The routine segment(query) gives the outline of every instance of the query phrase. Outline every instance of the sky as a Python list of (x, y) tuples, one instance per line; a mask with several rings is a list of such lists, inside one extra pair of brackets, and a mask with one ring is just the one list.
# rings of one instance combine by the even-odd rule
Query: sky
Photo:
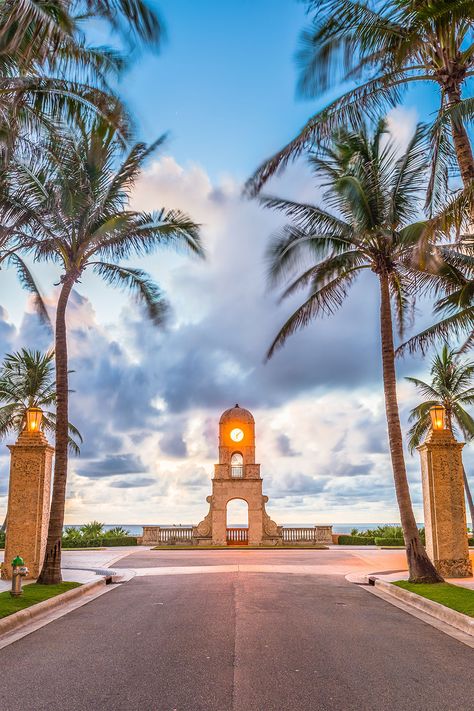
[[(270, 235), (282, 225), (281, 218), (242, 197), (242, 184), (257, 165), (287, 142), (324, 101), (303, 101), (295, 96), (297, 72), (294, 57), (299, 33), (307, 21), (303, 4), (292, 0), (160, 0), (158, 6), (167, 28), (167, 41), (159, 54), (141, 53), (118, 86), (136, 119), (137, 133), (148, 142), (168, 131), (166, 146), (147, 165), (132, 195), (132, 205), (140, 209), (182, 208), (201, 224), (207, 258), (204, 262), (182, 255), (161, 253), (132, 263), (147, 269), (165, 290), (172, 305), (172, 317), (165, 331), (150, 325), (140, 307), (87, 274), (72, 295), (68, 316), (72, 392), (70, 419), (85, 437), (81, 456), (70, 461), (66, 523), (79, 523), (96, 519), (108, 524), (197, 523), (207, 512), (206, 496), (211, 493), (211, 478), (217, 455), (218, 422), (221, 412), (237, 402), (252, 411), (256, 419), (257, 459), (261, 464), (268, 512), (279, 523), (395, 522), (399, 520), (388, 453), (379, 353), (377, 284), (372, 274), (358, 282), (340, 312), (330, 320), (320, 320), (296, 335), (265, 365), (263, 357), (273, 337), (302, 296), (281, 303), (266, 281), (265, 251)], [(0, 355), (24, 346), (48, 349), (51, 343), (12, 273), (2, 273), (0, 292)], [(428, 118), (436, 105), (436, 93), (426, 88), (407, 94), (404, 104), (389, 114), (389, 127), (402, 148), (419, 120)], [(298, 162), (267, 187), (269, 192), (322, 205), (323, 194), (304, 164)], [(408, 358), (399, 363), (399, 390), (402, 424), (406, 432), (409, 411), (418, 401), (404, 375), (427, 376), (428, 360)], [(52, 267), (33, 266), (53, 314), (57, 293), (57, 275)], [(416, 517), (422, 521), (419, 458), (406, 455)], [(9, 457), (4, 442), (0, 459), (0, 512), (6, 509)], [(418, 312), (417, 328), (430, 321), (427, 305)], [(465, 464), (474, 463), (468, 452)]]

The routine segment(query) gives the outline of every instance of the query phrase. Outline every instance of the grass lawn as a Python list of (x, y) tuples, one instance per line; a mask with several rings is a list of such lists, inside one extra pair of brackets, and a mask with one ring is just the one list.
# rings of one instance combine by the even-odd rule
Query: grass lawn
[(405, 581), (397, 581), (392, 584), (409, 591), (412, 592), (469, 616), (474, 618), (474, 591), (463, 587), (447, 583), (427, 584), (422, 583), (418, 584)]
[(23, 589), (23, 594), (18, 598), (11, 597), (9, 590), (0, 594), (0, 619), (24, 609), (72, 589), (80, 586), (80, 583), (72, 582), (63, 582), (56, 585), (44, 585), (33, 583), (25, 585)]

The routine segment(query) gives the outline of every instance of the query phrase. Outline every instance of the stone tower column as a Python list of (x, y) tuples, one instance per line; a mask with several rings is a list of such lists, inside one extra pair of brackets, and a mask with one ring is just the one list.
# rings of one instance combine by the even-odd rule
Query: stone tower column
[(10, 445), (11, 461), (7, 517), (7, 527), (4, 564), (2, 570), (2, 578), (10, 579), (12, 574), (11, 561), (20, 554), (29, 570), (29, 579), (36, 579), (40, 573), (45, 553), (49, 520), (52, 461), (54, 450), (41, 431), (35, 432), (22, 431), (15, 445)]
[(270, 518), (265, 510), (265, 503), (269, 499), (262, 494), (262, 479), (260, 475), (260, 465), (255, 462), (255, 420), (250, 412), (237, 404), (232, 408), (226, 410), (222, 415), (219, 422), (219, 462), (215, 464), (212, 482), (212, 496), (206, 498), (210, 505), (208, 516), (193, 529), (194, 542), (199, 545), (203, 543), (222, 546), (227, 544), (227, 506), (231, 500), (240, 499), (246, 502), (248, 507), (248, 522), (247, 541), (249, 545), (258, 546), (267, 544), (276, 545), (281, 539), (278, 527)]
[(426, 550), (440, 574), (446, 577), (468, 577), (472, 575), (472, 568), (469, 556), (463, 477), (462, 450), (464, 444), (456, 441), (451, 431), (447, 429), (432, 430), (423, 444), (418, 447), (421, 459), (424, 514), (426, 537)]

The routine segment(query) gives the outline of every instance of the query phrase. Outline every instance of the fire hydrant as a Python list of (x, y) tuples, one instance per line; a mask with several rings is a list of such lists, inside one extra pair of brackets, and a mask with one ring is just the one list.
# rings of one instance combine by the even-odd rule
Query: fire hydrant
[(18, 597), (22, 595), (22, 578), (28, 576), (28, 568), (24, 564), (24, 560), (20, 556), (16, 556), (12, 562), (12, 587), (10, 593), (12, 597)]

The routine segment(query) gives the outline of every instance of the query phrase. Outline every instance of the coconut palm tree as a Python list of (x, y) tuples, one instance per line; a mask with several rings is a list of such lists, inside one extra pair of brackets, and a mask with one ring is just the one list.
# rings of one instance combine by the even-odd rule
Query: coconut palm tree
[(474, 161), (472, 148), (464, 121), (472, 119), (474, 112), (473, 98), (462, 100), (467, 83), (474, 74), (474, 6), (471, 0), (445, 1), (393, 0), (377, 3), (366, 0), (307, 0), (308, 11), (312, 16), (312, 25), (303, 34), (299, 59), (301, 66), (299, 90), (307, 96), (319, 96), (327, 90), (349, 83), (353, 87), (312, 117), (294, 139), (278, 153), (260, 167), (246, 187), (250, 193), (256, 194), (266, 180), (288, 161), (298, 155), (313, 143), (328, 138), (336, 127), (343, 125), (360, 126), (368, 115), (372, 118), (383, 110), (398, 104), (407, 88), (417, 84), (429, 82), (439, 89), (439, 112), (432, 131), (433, 155), (433, 170), (429, 193), (435, 207), (445, 196), (449, 161), (452, 144), (465, 187), (474, 179)]
[(392, 305), (397, 319), (398, 331), (402, 331), (413, 304), (410, 295), (413, 284), (412, 254), (425, 224), (411, 222), (416, 216), (417, 199), (423, 187), (426, 167), (426, 145), (423, 128), (418, 127), (405, 153), (397, 158), (393, 143), (386, 136), (386, 123), (381, 119), (371, 136), (366, 127), (356, 132), (344, 128), (336, 132), (330, 145), (309, 158), (311, 167), (326, 188), (325, 201), (334, 211), (327, 211), (313, 205), (272, 197), (261, 197), (262, 203), (287, 215), (292, 221), (273, 240), (269, 249), (269, 272), (272, 285), (288, 282), (282, 296), (287, 297), (302, 289), (308, 290), (304, 301), (289, 318), (279, 331), (268, 352), (268, 358), (296, 331), (320, 316), (333, 314), (343, 303), (358, 275), (366, 271), (372, 272), (378, 286), (380, 302), (380, 325), (384, 392), (390, 449), (395, 486), (405, 540), (410, 579), (417, 582), (426, 581), (435, 582), (441, 579), (427, 555), (421, 542), (412, 507), (406, 472), (397, 398)]
[[(474, 402), (474, 361), (461, 361), (455, 350), (449, 348), (446, 343), (440, 352), (434, 355), (431, 365), (431, 383), (427, 383), (417, 378), (411, 377), (406, 378), (409, 382), (413, 383), (421, 394), (427, 399), (411, 410), (409, 421), (414, 423), (409, 432), (409, 438), (408, 445), (411, 452), (422, 442), (431, 427), (430, 408), (436, 405), (442, 404), (446, 411), (446, 419), (447, 427), (455, 434), (458, 429), (467, 442), (474, 439), (474, 420), (464, 407), (466, 405), (471, 406)], [(463, 467), (464, 486), (470, 512), (471, 521), (474, 526), (474, 505), (466, 473)]]
[[(56, 385), (54, 381), (54, 352), (43, 353), (37, 350), (22, 348), (20, 351), (6, 355), (0, 368), (0, 433), (0, 437), (4, 438), (12, 432), (19, 434), (26, 428), (26, 411), (30, 408), (41, 408), (43, 412), (41, 427), (45, 432), (54, 435), (56, 418), (54, 410), (56, 399)], [(77, 440), (82, 443), (82, 437), (76, 427), (69, 423), (69, 449), (75, 454), (80, 454), (80, 449)]]
[[(166, 312), (166, 302), (160, 289), (143, 270), (129, 266), (126, 261), (132, 254), (143, 255), (169, 247), (180, 248), (199, 256), (203, 256), (198, 226), (182, 212), (162, 210), (156, 214), (134, 211), (129, 208), (129, 194), (145, 160), (160, 143), (161, 139), (149, 148), (142, 143), (134, 145), (120, 164), (121, 144), (113, 130), (103, 123), (97, 123), (92, 130), (71, 130), (65, 133), (61, 142), (52, 144), (46, 164), (19, 167), (16, 180), (16, 200), (23, 205), (30, 223), (25, 239), (35, 241), (35, 258), (55, 262), (60, 270), (55, 335), (57, 407), (55, 469), (48, 539), (45, 560), (40, 577), (42, 583), (55, 583), (61, 580), (60, 561), (67, 474), (68, 369), (66, 311), (70, 294), (86, 270), (90, 270), (109, 285), (130, 290), (144, 305), (152, 321), (159, 325), (163, 323)], [(52, 173), (47, 172), (50, 165), (56, 166)]]
[(22, 285), (33, 294), (35, 307), (44, 321), (49, 321), (39, 290), (27, 265), (19, 254), (24, 245), (24, 238), (11, 240), (7, 235), (22, 224), (23, 216), (7, 198), (10, 175), (8, 167), (17, 150), (22, 157), (27, 152), (38, 150), (36, 143), (44, 133), (56, 132), (58, 123), (78, 118), (82, 121), (98, 114), (106, 118), (127, 137), (130, 129), (130, 121), (123, 106), (108, 84), (108, 77), (114, 76), (126, 66), (125, 57), (112, 49), (86, 45), (82, 29), (86, 21), (99, 18), (108, 22), (111, 28), (125, 34), (135, 47), (142, 43), (159, 48), (164, 28), (156, 12), (143, 0), (0, 0), (0, 225), (0, 267), (12, 266), (16, 269)]
[(120, 32), (134, 49), (142, 42), (157, 49), (161, 43), (163, 27), (156, 12), (143, 0), (0, 0), (0, 144), (2, 163), (9, 163), (14, 147), (20, 142), (22, 151), (30, 149), (38, 133), (55, 130), (59, 121), (70, 121), (78, 116), (83, 120), (85, 115), (100, 114), (127, 135), (130, 122), (119, 99), (115, 95), (107, 81), (125, 68), (132, 53), (119, 52), (113, 48), (88, 46), (84, 32), (89, 21), (96, 19), (105, 20), (113, 30)]

